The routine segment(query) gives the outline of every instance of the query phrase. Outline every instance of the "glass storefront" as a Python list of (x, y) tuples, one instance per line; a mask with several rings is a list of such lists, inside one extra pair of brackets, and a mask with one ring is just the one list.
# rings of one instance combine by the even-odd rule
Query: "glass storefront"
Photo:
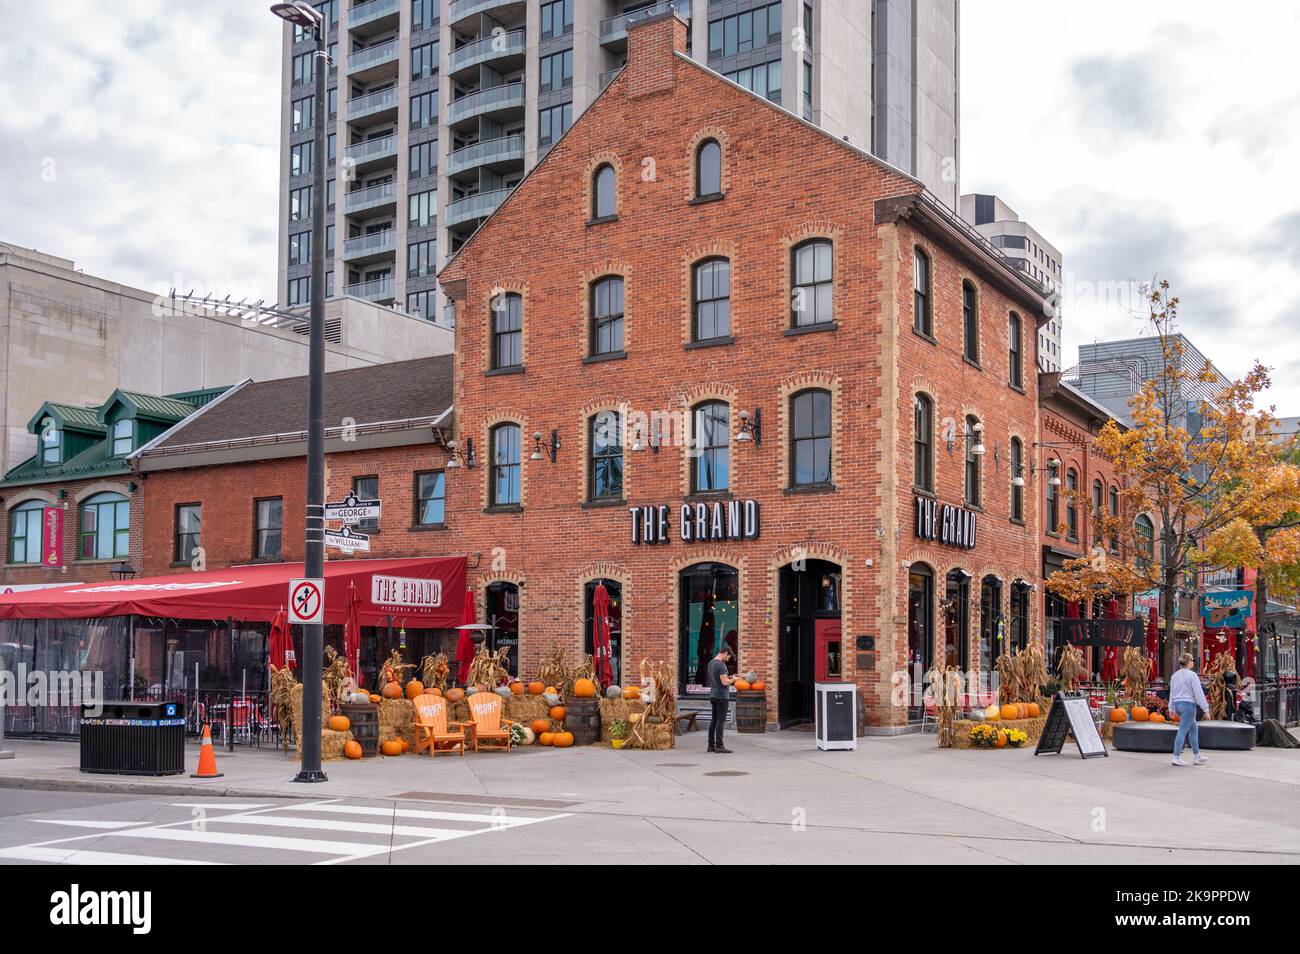
[(615, 580), (605, 579), (586, 582), (584, 589), (584, 653), (594, 656), (594, 637), (595, 615), (593, 605), (593, 600), (597, 585), (603, 582), (609, 597), (609, 606), (607, 616), (609, 624), (610, 647), (613, 684), (622, 685), (622, 667), (622, 602), (621, 585)]
[(740, 665), (738, 654), (739, 601), (738, 570), (720, 563), (700, 563), (683, 570), (679, 578), (680, 595), (679, 662), (680, 691), (684, 697), (708, 695), (707, 668), (723, 641), (732, 648), (732, 656), (728, 667), (731, 674), (736, 674)]
[(506, 665), (511, 675), (518, 675), (520, 606), (519, 589), (515, 583), (497, 582), (488, 585), (485, 596), (486, 607), (484, 621), (494, 628), (486, 633), (489, 649), (495, 651), (501, 648), (507, 648), (509, 653)]

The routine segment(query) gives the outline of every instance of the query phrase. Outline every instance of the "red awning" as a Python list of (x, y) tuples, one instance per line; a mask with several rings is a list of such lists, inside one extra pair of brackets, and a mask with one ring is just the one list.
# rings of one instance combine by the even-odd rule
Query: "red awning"
[[(0, 596), (0, 619), (35, 618), (86, 618), (129, 615), (141, 615), (183, 619), (233, 619), (270, 622), (288, 604), (288, 580), (303, 577), (303, 563), (274, 563), (122, 581), (83, 584)], [(451, 628), (460, 624), (465, 583), (465, 559), (461, 557), (330, 561), (325, 564), (325, 622), (343, 624), (347, 616), (349, 584), (357, 586), (359, 624), (365, 626), (385, 625), (390, 615), (395, 623), (408, 628)]]

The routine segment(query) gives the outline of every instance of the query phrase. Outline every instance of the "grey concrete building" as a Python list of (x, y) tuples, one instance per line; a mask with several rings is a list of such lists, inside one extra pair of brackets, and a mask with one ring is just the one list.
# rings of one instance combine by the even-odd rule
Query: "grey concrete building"
[[(97, 404), (117, 388), (158, 395), (231, 385), (247, 378), (266, 380), (306, 374), (308, 359), (307, 321), (245, 303), (174, 299), (168, 291), (145, 291), (83, 273), (71, 260), (0, 243), (0, 449), (1, 473), (33, 455), (37, 439), (26, 428), (33, 415), (47, 401), (78, 406)], [(329, 370), (449, 353), (455, 348), (452, 331), (364, 301), (341, 298), (326, 304), (326, 360)]]
[(1062, 321), (1060, 294), (1063, 278), (1063, 260), (1061, 252), (1028, 223), (1024, 221), (997, 195), (971, 193), (960, 197), (960, 214), (1021, 270), (1056, 294), (1052, 297), (1054, 312), (1040, 329), (1038, 343), (1038, 371), (1047, 373), (1060, 371), (1063, 365), (1062, 346)]
[[(922, 180), (941, 201), (956, 211), (958, 191), (958, 0), (399, 0), (328, 0), (315, 5), (327, 15), (333, 64), (328, 81), (327, 296), (352, 295), (441, 321), (434, 273), (496, 207), (615, 75), (626, 61), (627, 27), (638, 18), (672, 9), (690, 22), (690, 54), (726, 76)], [(292, 308), (308, 300), (313, 86), (311, 37), (286, 24), (283, 42), (278, 296)]]

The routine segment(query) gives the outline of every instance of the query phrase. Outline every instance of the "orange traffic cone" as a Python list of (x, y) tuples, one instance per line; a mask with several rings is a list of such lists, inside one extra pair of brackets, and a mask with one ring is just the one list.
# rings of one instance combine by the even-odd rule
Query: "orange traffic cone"
[(223, 774), (217, 771), (215, 756), (209, 725), (205, 724), (204, 726), (199, 763), (197, 772), (190, 775), (194, 778), (221, 778)]

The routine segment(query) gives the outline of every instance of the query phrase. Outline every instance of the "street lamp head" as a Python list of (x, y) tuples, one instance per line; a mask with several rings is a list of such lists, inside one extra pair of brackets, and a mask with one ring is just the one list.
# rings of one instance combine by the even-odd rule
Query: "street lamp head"
[(300, 0), (294, 0), (294, 2), (284, 2), (273, 4), (270, 9), (277, 16), (291, 23), (304, 28), (315, 28), (323, 22), (323, 15), (309, 4)]

